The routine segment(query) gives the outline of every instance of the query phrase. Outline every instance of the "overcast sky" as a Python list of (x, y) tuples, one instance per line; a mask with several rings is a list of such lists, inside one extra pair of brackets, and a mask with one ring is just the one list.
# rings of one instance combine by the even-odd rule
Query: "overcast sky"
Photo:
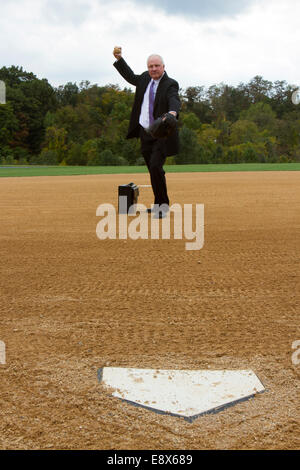
[(168, 74), (177, 80), (182, 88), (199, 85), (209, 86), (223, 82), (234, 85), (251, 80), (257, 74), (271, 81), (284, 80), (291, 84), (300, 85), (300, 60), (299, 55), (300, 33), (299, 21), (300, 15), (300, 0), (294, 0), (8, 0), (0, 0), (0, 66), (18, 65), (42, 78), (47, 78), (53, 86), (85, 80), (101, 85), (118, 84), (123, 88), (127, 85), (114, 68), (112, 52), (114, 45), (120, 45), (123, 49), (123, 55), (136, 74), (146, 70), (146, 59), (152, 53), (158, 53), (163, 56)]

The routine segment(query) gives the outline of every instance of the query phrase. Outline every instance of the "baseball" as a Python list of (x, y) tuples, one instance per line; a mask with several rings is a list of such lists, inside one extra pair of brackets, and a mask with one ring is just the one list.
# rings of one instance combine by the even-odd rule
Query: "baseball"
[(298, 89), (294, 91), (292, 95), (292, 101), (294, 105), (296, 105), (300, 104), (300, 89)]

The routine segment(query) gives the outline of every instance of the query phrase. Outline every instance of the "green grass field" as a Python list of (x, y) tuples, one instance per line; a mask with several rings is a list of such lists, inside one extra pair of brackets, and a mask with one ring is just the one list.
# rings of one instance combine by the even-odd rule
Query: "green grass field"
[[(18, 177), (41, 176), (85, 175), (106, 174), (124, 174), (147, 173), (147, 166), (104, 166), (100, 167), (84, 166), (35, 166), (0, 166), (0, 177)], [(219, 164), (197, 165), (166, 165), (164, 168), (167, 173), (182, 172), (212, 172), (263, 171), (300, 171), (300, 163), (263, 164), (257, 163), (250, 163), (248, 164)]]

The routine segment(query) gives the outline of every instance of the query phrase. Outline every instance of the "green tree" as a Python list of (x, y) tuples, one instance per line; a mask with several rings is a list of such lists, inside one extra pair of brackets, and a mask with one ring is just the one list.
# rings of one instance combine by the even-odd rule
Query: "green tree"
[(65, 129), (57, 128), (53, 126), (46, 129), (45, 144), (43, 150), (46, 151), (52, 151), (56, 153), (58, 163), (61, 163), (67, 156), (67, 152), (68, 148), (66, 142), (66, 133)]
[(78, 143), (76, 143), (72, 142), (69, 147), (65, 161), (67, 165), (86, 165), (87, 163), (87, 155), (83, 152), (83, 148), (85, 144), (82, 146)]
[(244, 120), (253, 121), (257, 125), (259, 129), (263, 130), (267, 130), (273, 132), (275, 128), (276, 119), (276, 115), (269, 104), (262, 102), (257, 102), (259, 103), (252, 104), (247, 110), (242, 112), (239, 119)]
[(214, 149), (216, 148), (221, 131), (217, 129), (211, 125), (207, 124), (203, 124), (201, 131), (197, 131), (197, 139), (199, 143), (200, 144), (210, 148), (210, 149)]
[(6, 146), (8, 146), (13, 138), (14, 133), (16, 132), (19, 126), (18, 120), (16, 118), (11, 103), (4, 104), (0, 104), (0, 149)]
[(55, 89), (55, 92), (57, 100), (60, 106), (64, 106), (69, 105), (74, 106), (77, 104), (79, 92), (79, 88), (76, 83), (69, 82), (64, 85), (62, 85)]
[(250, 99), (252, 103), (256, 103), (261, 101), (266, 103), (271, 96), (272, 94), (273, 85), (272, 82), (262, 79), (264, 78), (258, 75), (259, 76), (256, 76), (246, 85), (245, 89), (248, 94)]
[(199, 146), (197, 140), (197, 136), (196, 132), (192, 130), (185, 126), (183, 126), (179, 132), (180, 150), (179, 154), (175, 156), (176, 164), (180, 164), (197, 163), (197, 158), (199, 154)]
[(201, 123), (199, 119), (196, 115), (196, 114), (192, 112), (190, 112), (182, 114), (181, 119), (182, 124), (188, 128), (194, 130), (202, 129), (201, 128)]
[(248, 120), (239, 120), (232, 124), (230, 132), (229, 142), (231, 146), (238, 145), (243, 143), (252, 142), (257, 142), (259, 139), (259, 130), (255, 122)]
[(104, 146), (100, 144), (102, 143), (100, 139), (90, 139), (83, 144), (81, 148), (81, 153), (84, 160), (88, 165), (93, 164), (91, 165), (96, 164), (95, 165), (99, 164), (101, 151), (104, 149), (105, 142), (103, 142)]
[(11, 147), (15, 147), (20, 146), (28, 149), (30, 153), (36, 154), (40, 152), (42, 143), (45, 136), (44, 117), (49, 110), (55, 109), (57, 104), (55, 94), (53, 89), (46, 79), (38, 79), (33, 73), (29, 73), (18, 67), (12, 66), (8, 68), (4, 67), (0, 69), (0, 79), (6, 82), (6, 93), (7, 103), (11, 104), (15, 116), (19, 123), (18, 128), (10, 143)]

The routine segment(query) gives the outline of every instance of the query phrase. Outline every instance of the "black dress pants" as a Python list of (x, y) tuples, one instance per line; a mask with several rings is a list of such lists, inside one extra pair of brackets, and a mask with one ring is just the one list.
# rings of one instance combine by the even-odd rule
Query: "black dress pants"
[(165, 173), (163, 168), (166, 158), (165, 139), (155, 139), (150, 135), (141, 127), (140, 135), (141, 143), (141, 150), (150, 174), (151, 183), (154, 195), (154, 204), (159, 204), (157, 205), (165, 204), (169, 205), (169, 200), (167, 192)]

